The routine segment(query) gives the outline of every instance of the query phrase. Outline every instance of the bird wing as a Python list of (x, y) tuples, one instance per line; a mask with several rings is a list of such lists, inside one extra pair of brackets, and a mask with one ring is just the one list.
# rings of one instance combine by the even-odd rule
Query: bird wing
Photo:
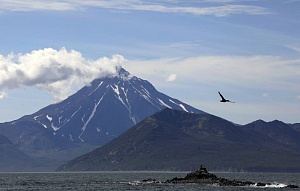
[(222, 99), (222, 100), (226, 100), (225, 99), (220, 92), (218, 92), (220, 96)]

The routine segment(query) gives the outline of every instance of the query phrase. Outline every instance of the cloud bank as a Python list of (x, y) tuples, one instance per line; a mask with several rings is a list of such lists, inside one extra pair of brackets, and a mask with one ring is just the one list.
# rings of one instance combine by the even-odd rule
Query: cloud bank
[[(193, 2), (193, 5), (187, 5), (185, 1), (156, 1), (156, 2), (144, 0), (117, 0), (113, 1), (101, 0), (96, 1), (94, 0), (65, 0), (59, 1), (37, 0), (2, 0), (0, 3), (0, 12), (9, 11), (37, 11), (41, 10), (58, 11), (62, 11), (81, 10), (86, 9), (92, 7), (110, 9), (132, 11), (150, 11), (154, 12), (175, 13), (184, 13), (196, 15), (211, 15), (215, 16), (220, 17), (226, 16), (234, 14), (247, 14), (254, 15), (269, 14), (269, 12), (266, 8), (258, 6), (250, 5), (242, 5), (240, 1), (227, 0), (217, 1), (213, 0)], [(221, 5), (217, 5), (221, 3)]]
[[(286, 59), (276, 56), (202, 56), (198, 57), (165, 59), (153, 60), (139, 60), (135, 61), (131, 60), (126, 63), (126, 67), (131, 73), (140, 75), (157, 85), (162, 86), (161, 81), (165, 81), (165, 77), (171, 70), (174, 74), (182, 76), (181, 78), (176, 80), (176, 84), (194, 82), (192, 83), (205, 84), (206, 86), (227, 87), (227, 88), (238, 87), (250, 89), (266, 91), (265, 89), (272, 91), (279, 91), (287, 93), (289, 92), (293, 95), (300, 95), (300, 59)], [(164, 85), (169, 87), (169, 84)], [(168, 77), (172, 80), (171, 76)]]
[(24, 86), (29, 86), (36, 87), (40, 89), (48, 91), (53, 96), (56, 101), (62, 100), (72, 93), (75, 89), (89, 83), (91, 81), (96, 78), (116, 75), (116, 68), (126, 61), (124, 57), (120, 55), (115, 55), (110, 58), (105, 57), (94, 60), (85, 59), (80, 52), (73, 50), (68, 51), (64, 48), (57, 50), (50, 48), (45, 48), (47, 49), (36, 50), (26, 54), (11, 54), (7, 56), (0, 55), (0, 92), (0, 99), (6, 97), (4, 90), (18, 88)]

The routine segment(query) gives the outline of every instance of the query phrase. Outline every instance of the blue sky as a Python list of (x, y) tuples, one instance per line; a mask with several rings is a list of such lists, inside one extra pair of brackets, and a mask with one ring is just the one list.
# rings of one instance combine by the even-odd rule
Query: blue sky
[[(121, 65), (132, 74), (149, 81), (160, 91), (172, 97), (177, 98), (197, 108), (237, 123), (244, 124), (259, 119), (270, 121), (277, 119), (290, 123), (300, 122), (300, 0), (164, 0), (117, 0), (113, 1), (99, 0), (62, 0), (58, 1), (34, 0), (0, 0), (0, 122), (10, 121), (34, 112), (50, 104), (61, 100), (75, 92), (94, 78), (113, 73), (114, 65)], [(224, 96), (236, 102), (235, 104), (220, 103), (218, 91), (222, 92)]]

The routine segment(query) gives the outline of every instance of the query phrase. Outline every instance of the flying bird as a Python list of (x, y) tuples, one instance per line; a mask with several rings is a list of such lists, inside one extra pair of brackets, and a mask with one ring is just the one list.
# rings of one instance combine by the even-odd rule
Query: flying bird
[(224, 98), (220, 92), (218, 92), (221, 98), (220, 102), (225, 102), (236, 103), (234, 102), (233, 102)]

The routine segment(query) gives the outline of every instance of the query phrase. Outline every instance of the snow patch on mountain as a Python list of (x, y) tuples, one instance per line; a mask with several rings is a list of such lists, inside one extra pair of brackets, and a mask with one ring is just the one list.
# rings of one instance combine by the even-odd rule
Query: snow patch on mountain
[(95, 105), (90, 116), (89, 117), (87, 121), (86, 121), (81, 129), (82, 131), (80, 135), (79, 134), (79, 138), (83, 143), (84, 141), (81, 137), (85, 131), (87, 127), (87, 126), (91, 120), (94, 116), (97, 110), (97, 108), (106, 94), (106, 92), (99, 100), (96, 104), (95, 102)]
[(181, 107), (184, 111), (189, 112), (185, 107), (183, 104), (179, 104), (170, 99), (169, 100), (169, 101)]
[(72, 136), (73, 135), (69, 134), (69, 139), (72, 141), (74, 141)]
[(51, 123), (51, 126), (52, 128), (55, 132), (61, 128), (59, 127), (57, 127), (53, 125), (55, 124)]
[(38, 118), (44, 115), (37, 115), (39, 116), (34, 116), (33, 118), (36, 122), (37, 118)]
[(103, 83), (103, 81), (101, 81), (101, 83), (91, 92), (88, 96), (92, 95), (93, 93), (97, 91), (97, 90)]
[(74, 118), (72, 117), (81, 109), (81, 105), (71, 116), (70, 118)]
[(51, 122), (53, 118), (48, 115), (46, 115), (46, 118)]
[(151, 101), (151, 97), (149, 96), (148, 98), (148, 96), (144, 94), (136, 88), (133, 86), (132, 86), (136, 92), (138, 92), (140, 96), (144, 98), (145, 100), (152, 104), (152, 105), (160, 110), (162, 108), (160, 108), (155, 104)]
[(144, 92), (150, 99), (151, 97), (149, 91), (141, 85), (143, 93)]
[[(114, 83), (114, 88), (112, 85), (110, 86), (116, 94), (116, 96), (115, 97), (125, 106), (128, 111), (130, 120), (135, 124), (136, 124), (136, 121), (135, 116), (132, 115), (131, 106), (128, 99), (127, 95), (127, 91), (129, 90), (126, 90), (126, 92), (124, 87), (120, 87), (121, 91), (122, 90), (122, 95), (121, 93), (119, 89), (119, 86), (115, 84)], [(125, 96), (125, 100), (124, 101), (122, 97), (120, 96), (123, 95), (124, 98)]]
[(39, 121), (37, 122), (40, 123), (45, 129), (49, 128), (47, 126)]
[(116, 94), (116, 98), (118, 98), (118, 99), (128, 110), (128, 107), (123, 100), (120, 95), (120, 93), (118, 85), (114, 84), (115, 87), (114, 88), (111, 84), (110, 86)]
[(160, 99), (158, 97), (158, 99), (162, 106), (164, 106), (171, 109), (173, 108), (167, 104)]
[(59, 122), (60, 125), (61, 123), (62, 116), (60, 116), (58, 120)]

